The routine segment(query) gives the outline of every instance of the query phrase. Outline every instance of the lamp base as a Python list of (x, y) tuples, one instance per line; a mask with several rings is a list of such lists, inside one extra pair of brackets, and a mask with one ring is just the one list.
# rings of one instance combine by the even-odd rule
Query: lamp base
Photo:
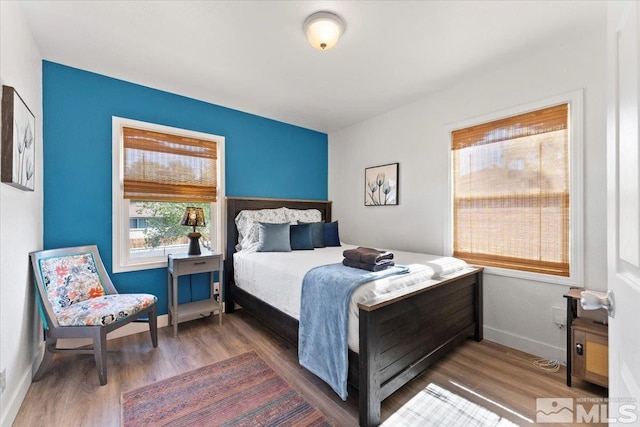
[(197, 232), (193, 232), (188, 234), (188, 238), (190, 239), (188, 254), (189, 255), (200, 255), (201, 253), (199, 242), (199, 238), (201, 237), (201, 234)]

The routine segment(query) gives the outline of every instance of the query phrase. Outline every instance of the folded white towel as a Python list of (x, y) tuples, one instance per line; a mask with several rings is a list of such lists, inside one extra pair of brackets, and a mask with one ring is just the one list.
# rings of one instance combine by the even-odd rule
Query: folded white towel
[(457, 258), (451, 257), (443, 257), (428, 261), (425, 264), (432, 268), (434, 271), (434, 278), (448, 275), (468, 267), (468, 264), (463, 260)]

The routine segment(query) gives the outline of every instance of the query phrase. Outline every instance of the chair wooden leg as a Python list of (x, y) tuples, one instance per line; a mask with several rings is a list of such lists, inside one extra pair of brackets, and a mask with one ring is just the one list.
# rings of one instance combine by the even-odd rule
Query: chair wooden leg
[(107, 347), (106, 342), (106, 332), (104, 328), (100, 328), (96, 330), (93, 339), (93, 345), (94, 355), (99, 378), (101, 386), (107, 384), (107, 374), (106, 351)]
[(150, 333), (152, 342), (154, 349), (158, 346), (157, 323), (157, 305), (154, 305), (152, 311), (148, 314)]
[(35, 382), (39, 381), (50, 366), (53, 359), (54, 353), (50, 351), (50, 347), (55, 348), (57, 340), (48, 338), (46, 340), (44, 356), (33, 378), (34, 383)]

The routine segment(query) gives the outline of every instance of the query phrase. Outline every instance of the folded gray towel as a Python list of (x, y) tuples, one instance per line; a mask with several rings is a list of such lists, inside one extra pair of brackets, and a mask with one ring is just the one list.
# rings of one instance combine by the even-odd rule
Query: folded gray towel
[(395, 265), (394, 261), (390, 260), (382, 260), (376, 264), (372, 264), (364, 263), (345, 258), (343, 261), (343, 265), (350, 267), (362, 269), (375, 272), (380, 271)]
[(376, 249), (363, 247), (359, 247), (355, 249), (350, 249), (343, 251), (343, 256), (348, 259), (358, 262), (373, 265), (375, 265), (382, 261), (388, 260), (392, 260), (394, 257), (394, 253), (386, 251), (381, 251)]

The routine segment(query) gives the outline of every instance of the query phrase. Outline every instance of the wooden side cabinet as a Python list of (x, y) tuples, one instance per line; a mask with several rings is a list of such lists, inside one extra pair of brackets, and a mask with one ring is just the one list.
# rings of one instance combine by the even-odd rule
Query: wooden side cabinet
[(572, 343), (572, 375), (586, 380), (604, 387), (608, 387), (608, 333), (607, 326), (594, 323), (591, 319), (577, 318), (573, 323), (571, 327)]
[[(177, 337), (178, 322), (193, 318), (194, 315), (203, 314), (207, 315), (219, 313), (219, 324), (222, 325), (222, 317), (224, 296), (222, 286), (220, 286), (220, 293), (217, 300), (215, 299), (214, 288), (214, 273), (218, 272), (220, 281), (222, 280), (223, 268), (222, 255), (218, 253), (204, 253), (200, 255), (174, 254), (168, 255), (167, 281), (168, 283), (168, 301), (169, 321), (173, 328), (174, 337)], [(178, 280), (180, 276), (185, 275), (197, 274), (200, 273), (210, 273), (210, 289), (209, 298), (188, 303), (178, 304)]]
[(567, 300), (567, 385), (571, 386), (572, 375), (604, 387), (608, 387), (608, 326), (590, 319), (577, 316), (577, 305), (580, 298), (580, 293), (585, 289), (579, 288), (572, 288), (565, 296)]

